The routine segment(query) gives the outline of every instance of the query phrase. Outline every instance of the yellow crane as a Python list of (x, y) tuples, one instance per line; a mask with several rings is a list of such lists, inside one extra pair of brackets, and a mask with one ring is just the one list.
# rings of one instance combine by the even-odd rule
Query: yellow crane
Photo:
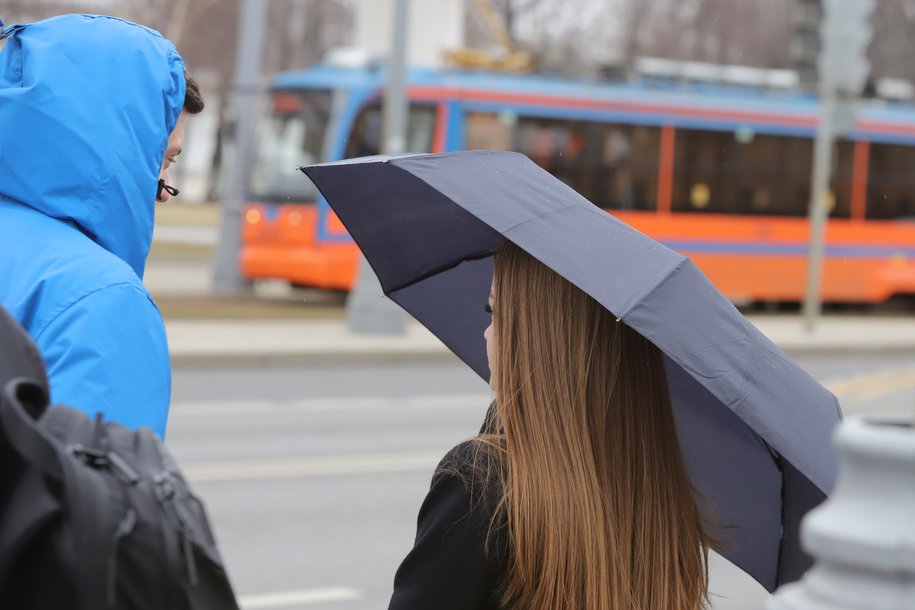
[(534, 70), (533, 58), (527, 53), (518, 50), (510, 35), (493, 9), (488, 0), (474, 0), (474, 5), (481, 16), (492, 38), (498, 43), (502, 50), (501, 56), (495, 56), (490, 52), (481, 49), (461, 48), (446, 53), (446, 59), (450, 65), (461, 68), (473, 68), (509, 72), (530, 72)]

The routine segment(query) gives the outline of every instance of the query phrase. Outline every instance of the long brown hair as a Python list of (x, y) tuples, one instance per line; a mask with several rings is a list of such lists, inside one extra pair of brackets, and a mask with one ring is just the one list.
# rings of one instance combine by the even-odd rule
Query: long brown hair
[(478, 447), (496, 459), (499, 482), (497, 504), (507, 528), (510, 564), (502, 595), (503, 606), (528, 610), (582, 609), (595, 610), (699, 610), (707, 600), (707, 564), (710, 539), (705, 533), (680, 453), (661, 353), (656, 347), (575, 286), (512, 244), (505, 244), (496, 255), (493, 316), (495, 342), (492, 384), (496, 397), (488, 434), (481, 435)]

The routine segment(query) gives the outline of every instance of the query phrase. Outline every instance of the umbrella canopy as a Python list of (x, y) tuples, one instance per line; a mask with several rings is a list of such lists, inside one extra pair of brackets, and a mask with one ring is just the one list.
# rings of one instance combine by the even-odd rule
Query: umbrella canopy
[(492, 253), (507, 238), (587, 293), (664, 352), (673, 408), (686, 467), (694, 487), (711, 510), (712, 536), (723, 544), (720, 552), (770, 590), (799, 578), (811, 563), (798, 542), (800, 518), (831, 491), (836, 477), (836, 460), (829, 438), (841, 415), (837, 400), (748, 322), (690, 261), (604, 212), (521, 154), (488, 150), (441, 154), (363, 158), (302, 168), (321, 191), (373, 267), (386, 294), (421, 322), (482, 377), (489, 379), (483, 332), (490, 320), (483, 309), (492, 280)]

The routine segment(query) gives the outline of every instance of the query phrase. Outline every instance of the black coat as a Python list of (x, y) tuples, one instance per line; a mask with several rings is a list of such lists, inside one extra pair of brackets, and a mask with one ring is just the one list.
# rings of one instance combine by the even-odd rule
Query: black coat
[(500, 610), (499, 600), (508, 565), (503, 518), (494, 530), (487, 553), (486, 539), (494, 511), (490, 486), (480, 482), (469, 465), (472, 461), (473, 441), (468, 441), (453, 448), (440, 463), (433, 477), (430, 489), (419, 512), (417, 532), (414, 546), (397, 570), (389, 610)]

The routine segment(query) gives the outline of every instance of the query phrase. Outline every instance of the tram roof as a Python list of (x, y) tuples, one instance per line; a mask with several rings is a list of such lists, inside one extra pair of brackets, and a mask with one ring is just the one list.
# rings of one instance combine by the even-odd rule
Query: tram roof
[[(617, 81), (562, 77), (538, 74), (518, 74), (446, 69), (411, 68), (407, 75), (408, 85), (427, 92), (441, 91), (443, 95), (455, 90), (473, 91), (516, 101), (531, 100), (537, 105), (566, 102), (622, 105), (650, 113), (680, 117), (683, 111), (694, 110), (709, 117), (725, 119), (730, 123), (754, 123), (752, 119), (742, 122), (741, 115), (766, 117), (763, 122), (793, 124), (787, 131), (809, 132), (815, 128), (819, 106), (819, 99), (812, 94), (796, 90), (766, 90), (756, 87), (655, 79)], [(319, 64), (305, 71), (279, 73), (273, 80), (272, 88), (317, 88), (378, 90), (383, 87), (386, 72), (380, 67), (350, 68)], [(857, 128), (861, 134), (878, 140), (915, 142), (915, 106), (903, 103), (891, 103), (881, 100), (864, 100), (860, 102)]]

